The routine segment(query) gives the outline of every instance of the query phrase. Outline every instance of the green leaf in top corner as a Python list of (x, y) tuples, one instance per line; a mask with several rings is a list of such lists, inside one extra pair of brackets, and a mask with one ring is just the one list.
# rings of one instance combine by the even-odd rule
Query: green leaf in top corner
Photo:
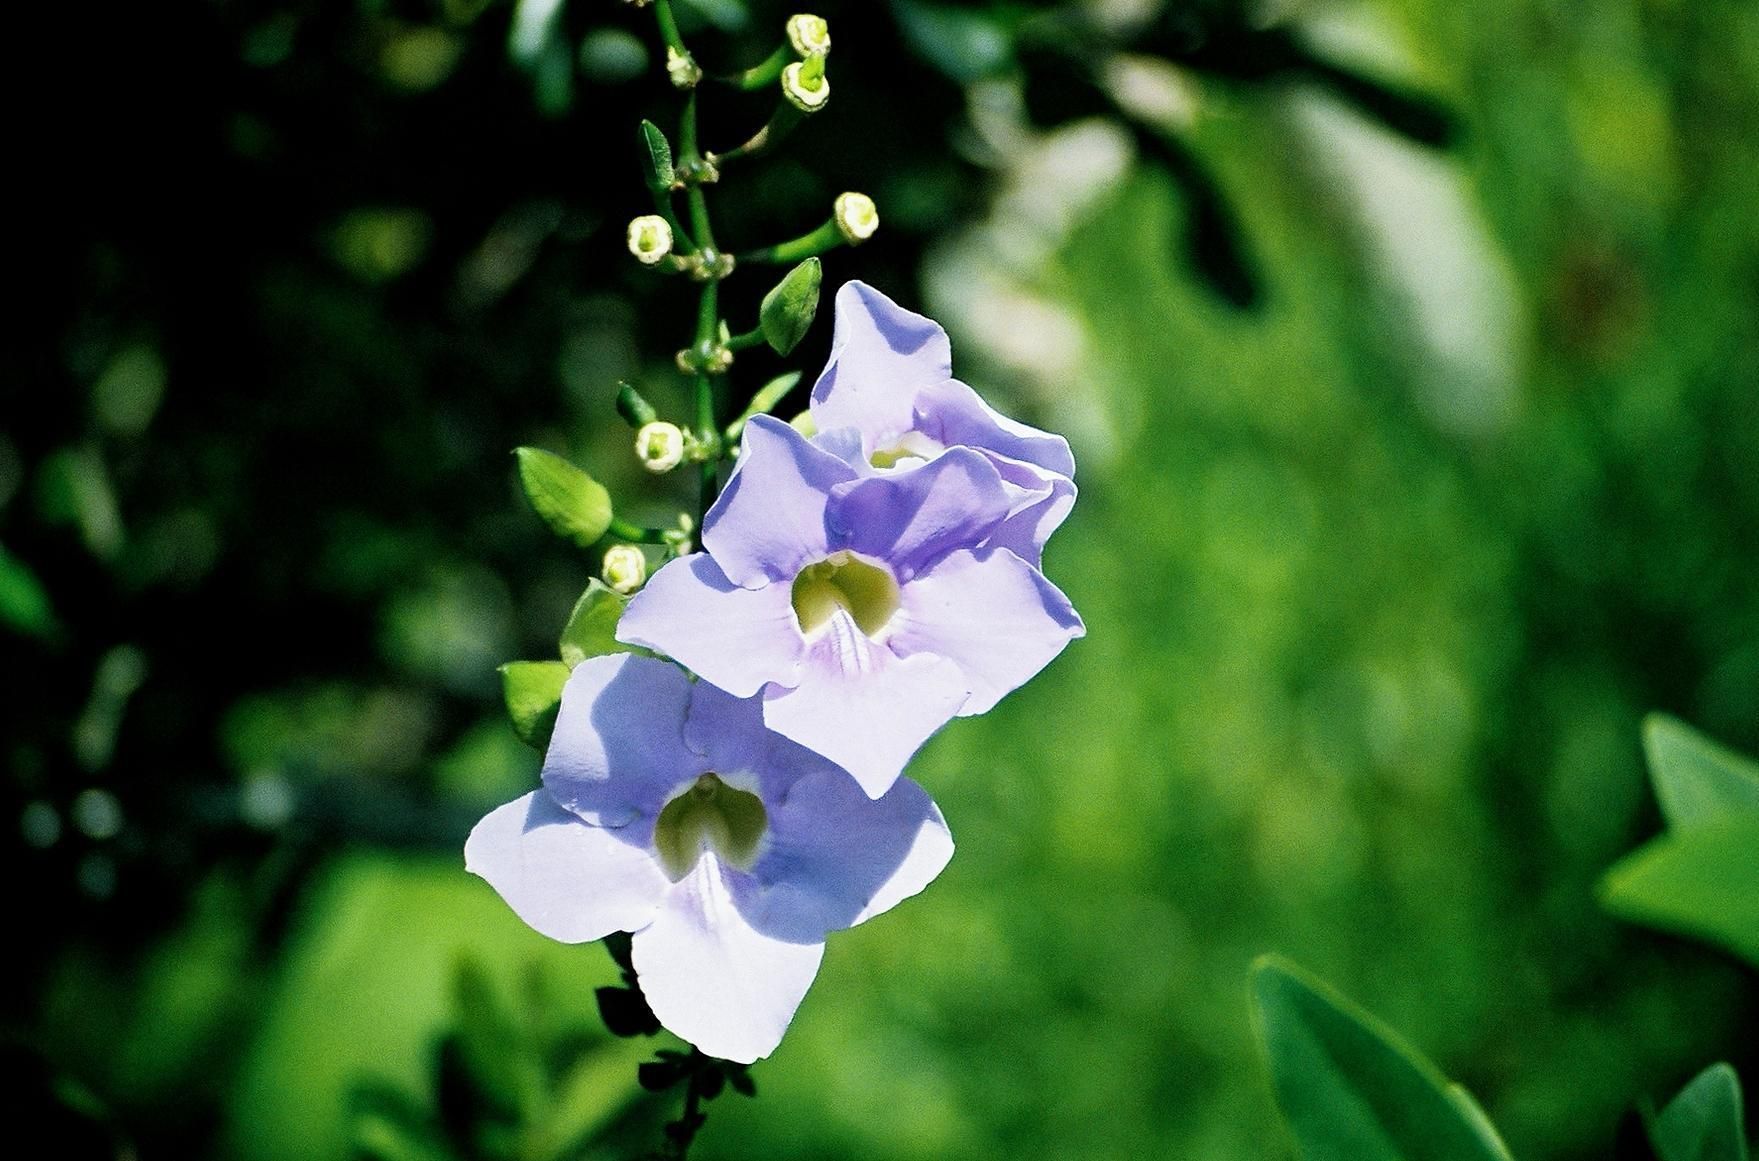
[(1725, 1063), (1718, 1063), (1699, 1074), (1649, 1125), (1650, 1139), (1660, 1161), (1747, 1161), (1748, 1153), (1744, 1128), (1740, 1084), (1734, 1069)]
[(1759, 814), (1759, 763), (1722, 747), (1676, 719), (1661, 713), (1649, 714), (1644, 723), (1643, 737), (1652, 783), (1669, 827), (1687, 827), (1732, 813)]
[(815, 316), (819, 300), (823, 269), (818, 258), (812, 257), (798, 264), (764, 297), (760, 309), (760, 328), (767, 343), (780, 355), (789, 355), (804, 337)]
[(540, 449), (523, 447), (516, 450), (520, 479), (526, 495), (533, 508), (557, 534), (583, 548), (589, 548), (604, 535), (612, 518), (612, 506), (607, 490), (590, 476), (561, 457)]
[(521, 740), (541, 750), (546, 748), (559, 710), (562, 691), (569, 675), (569, 666), (561, 661), (518, 661), (500, 666), (505, 704), (515, 732)]
[(1606, 909), (1626, 920), (1700, 938), (1718, 944), (1759, 967), (1759, 814), (1731, 814), (1667, 833), (1615, 865), (1601, 881), (1601, 897)]
[(1478, 1107), (1390, 1029), (1322, 983), (1281, 960), (1265, 959), (1253, 967), (1252, 982), (1257, 1031), (1268, 1061), (1275, 1096), (1303, 1161), (1509, 1161), (1508, 1153)]
[(629, 599), (613, 591), (601, 581), (594, 578), (575, 606), (560, 637), (560, 655), (566, 666), (571, 668), (587, 658), (613, 653), (631, 651), (631, 647), (619, 642), (615, 635), (618, 622)]

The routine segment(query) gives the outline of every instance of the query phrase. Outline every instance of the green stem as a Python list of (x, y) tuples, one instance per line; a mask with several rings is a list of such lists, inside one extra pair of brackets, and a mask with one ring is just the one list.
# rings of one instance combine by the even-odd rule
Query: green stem
[(785, 66), (795, 58), (790, 46), (784, 42), (771, 55), (755, 66), (729, 76), (714, 78), (719, 82), (747, 92), (757, 91), (773, 85), (778, 81)]
[(634, 543), (661, 544), (666, 543), (665, 530), (636, 525), (617, 517), (613, 517), (608, 527), (609, 534), (621, 540)]
[(667, 45), (682, 55), (689, 55), (683, 42), (671, 8), (670, 0), (654, 0), (655, 15), (662, 37)]
[(753, 348), (763, 344), (765, 340), (761, 327), (740, 334), (731, 336), (724, 345), (731, 351), (737, 352)]
[(845, 244), (846, 240), (833, 217), (810, 233), (795, 239), (767, 248), (740, 255), (737, 260), (741, 263), (794, 264)]
[[(699, 372), (695, 379), (695, 395), (698, 436), (704, 443), (712, 446), (718, 442), (714, 384), (710, 375)], [(711, 281), (703, 285), (700, 297), (696, 333), (696, 347), (702, 350), (716, 338), (719, 326), (718, 309), (718, 283)], [(718, 455), (705, 460), (701, 466), (699, 525), (718, 494)], [(703, 226), (707, 226), (705, 209)]]
[(729, 162), (758, 155), (781, 142), (797, 126), (804, 120), (804, 114), (790, 103), (783, 100), (768, 121), (756, 134), (740, 145), (723, 153), (713, 155), (713, 161), (719, 166)]

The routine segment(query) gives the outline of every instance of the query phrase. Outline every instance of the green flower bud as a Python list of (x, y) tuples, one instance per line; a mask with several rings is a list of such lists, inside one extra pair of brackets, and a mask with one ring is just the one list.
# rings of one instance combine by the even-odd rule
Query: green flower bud
[(827, 103), (830, 93), (830, 86), (824, 74), (822, 57), (816, 56), (787, 65), (783, 70), (781, 82), (785, 98), (800, 111), (807, 113), (816, 112)]
[(831, 43), (827, 20), (812, 14), (797, 14), (790, 17), (786, 25), (787, 38), (794, 49), (801, 57), (823, 56), (830, 51)]
[(846, 192), (838, 196), (834, 204), (834, 219), (838, 229), (850, 245), (857, 245), (871, 237), (880, 225), (876, 205), (870, 197), (858, 192)]
[(627, 243), (629, 252), (645, 265), (656, 265), (671, 253), (674, 241), (670, 225), (662, 216), (649, 214), (637, 217), (629, 223), (627, 231)]
[(678, 426), (669, 422), (657, 420), (642, 426), (636, 434), (634, 444), (636, 453), (644, 468), (656, 474), (669, 472), (682, 461), (684, 454), (684, 434)]
[(703, 75), (702, 70), (691, 55), (668, 45), (666, 69), (672, 84), (677, 88), (686, 90), (693, 89), (700, 81)]
[(617, 544), (606, 550), (601, 570), (604, 581), (615, 592), (626, 595), (633, 592), (644, 583), (647, 573), (646, 555), (637, 546), (629, 544)]

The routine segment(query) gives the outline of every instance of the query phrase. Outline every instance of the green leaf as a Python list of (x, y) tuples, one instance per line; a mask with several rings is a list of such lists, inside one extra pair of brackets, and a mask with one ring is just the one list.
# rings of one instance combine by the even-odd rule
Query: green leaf
[(516, 450), (520, 479), (526, 495), (533, 508), (557, 534), (583, 548), (589, 548), (604, 535), (612, 518), (612, 506), (607, 490), (586, 473), (559, 456), (537, 448), (523, 447)]
[(1601, 896), (1604, 907), (1626, 920), (1701, 938), (1727, 948), (1759, 967), (1759, 813), (1721, 816), (1662, 836), (1615, 865), (1601, 881)]
[(1648, 716), (1644, 724), (1644, 743), (1651, 776), (1663, 813), (1672, 828), (1689, 827), (1730, 813), (1759, 813), (1759, 763), (1726, 749), (1672, 717), (1657, 713)]
[(1508, 1161), (1508, 1153), (1475, 1103), (1452, 1094), (1450, 1084), (1431, 1064), (1383, 1024), (1322, 983), (1283, 961), (1266, 958), (1255, 965), (1252, 978), (1257, 1032), (1266, 1054), (1277, 1101), (1304, 1161)]
[(584, 1052), (559, 1080), (542, 1136), (553, 1145), (548, 1156), (572, 1158), (580, 1156), (585, 1144), (600, 1132), (639, 1095), (639, 1087), (630, 1068), (628, 1053), (598, 1049)]
[(819, 259), (813, 256), (798, 264), (764, 297), (760, 309), (760, 327), (766, 341), (779, 355), (789, 355), (804, 337), (815, 316), (819, 300), (822, 277), (822, 267)]
[(746, 423), (755, 415), (770, 413), (800, 381), (802, 373), (795, 371), (786, 373), (771, 380), (758, 390), (741, 415), (726, 428), (725, 436), (729, 443), (737, 442)]
[(1725, 1063), (1717, 1063), (1698, 1075), (1659, 1115), (1650, 1126), (1650, 1138), (1660, 1161), (1747, 1161), (1748, 1154), (1743, 1119), (1740, 1084), (1734, 1069)]
[(519, 661), (500, 666), (506, 708), (516, 734), (523, 741), (541, 750), (547, 747), (559, 708), (562, 690), (569, 675), (569, 666), (561, 661)]
[(642, 120), (640, 130), (645, 160), (644, 171), (649, 188), (659, 193), (669, 190), (676, 180), (672, 151), (669, 143), (663, 132), (649, 120)]
[(571, 668), (589, 657), (631, 651), (631, 647), (617, 641), (615, 634), (617, 625), (628, 600), (594, 578), (576, 604), (561, 635), (560, 655), (566, 666)]
[(456, 961), (454, 972), (454, 1005), (457, 1017), (456, 1034), (461, 1061), (473, 1085), (499, 1107), (514, 1113), (520, 1122), (526, 1121), (544, 1099), (544, 1076), (535, 1045), (504, 1006), (487, 971), (477, 959), (465, 954)]
[(942, 4), (919, 3), (912, 0), (893, 0), (892, 8), (905, 39), (921, 57), (957, 83), (967, 84), (1004, 71), (1013, 59), (1014, 49), (1011, 31), (991, 12)]
[(25, 634), (42, 638), (54, 635), (57, 623), (47, 593), (31, 569), (0, 546), (0, 623)]

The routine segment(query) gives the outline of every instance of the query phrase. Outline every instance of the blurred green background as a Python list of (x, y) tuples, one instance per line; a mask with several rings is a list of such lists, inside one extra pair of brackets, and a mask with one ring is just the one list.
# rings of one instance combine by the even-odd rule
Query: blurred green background
[[(769, 161), (715, 189), (719, 233), (745, 247), (807, 231), (843, 188), (872, 193), (885, 223), (873, 244), (826, 259), (829, 283), (859, 276), (948, 323), (958, 371), (1004, 410), (1071, 435), (1083, 496), (1045, 565), (1087, 618), (1089, 636), (990, 716), (952, 724), (911, 767), (950, 817), (960, 854), (924, 896), (830, 943), (824, 969), (777, 1055), (753, 1070), (761, 1098), (715, 1103), (700, 1156), (1283, 1158), (1288, 1152), (1247, 1025), (1246, 965), (1274, 949), (1336, 982), (1474, 1090), (1522, 1158), (1604, 1157), (1633, 1099), (1668, 1093), (1713, 1057), (1759, 1070), (1754, 979), (1717, 952), (1616, 924), (1595, 903), (1596, 877), (1660, 825), (1640, 765), (1638, 718), (1661, 707), (1748, 753), (1759, 747), (1759, 8), (1739, 0), (1004, 3), (828, 2), (836, 101)], [(551, 538), (518, 498), (508, 449), (538, 443), (590, 467), (634, 514), (662, 521), (691, 500), (686, 482), (642, 477), (611, 404), (620, 377), (682, 414), (671, 354), (691, 330), (691, 289), (634, 268), (620, 234), (644, 203), (632, 127), (675, 117), (645, 12), (597, 0), (190, 1), (37, 14), (38, 71), (23, 76), (13, 329), (0, 418), (0, 637), (10, 942), (2, 1030), (16, 1133), (51, 1132), (70, 1155), (278, 1158), (630, 1156), (672, 1111), (633, 1083), (646, 1043), (599, 1033), (591, 989), (615, 978), (604, 951), (543, 941), (461, 868), (461, 840), (483, 811), (533, 786), (537, 764), (502, 718), (494, 666), (544, 656), (596, 561)], [(687, 32), (711, 66), (755, 61), (792, 8), (759, 0), (679, 0)], [(763, 99), (728, 97), (704, 108), (710, 145), (735, 143), (768, 113)], [(789, 364), (753, 352), (733, 372), (746, 391)], [(728, 313), (750, 319), (766, 282), (729, 282)], [(827, 315), (799, 352), (809, 382), (829, 343)]]

